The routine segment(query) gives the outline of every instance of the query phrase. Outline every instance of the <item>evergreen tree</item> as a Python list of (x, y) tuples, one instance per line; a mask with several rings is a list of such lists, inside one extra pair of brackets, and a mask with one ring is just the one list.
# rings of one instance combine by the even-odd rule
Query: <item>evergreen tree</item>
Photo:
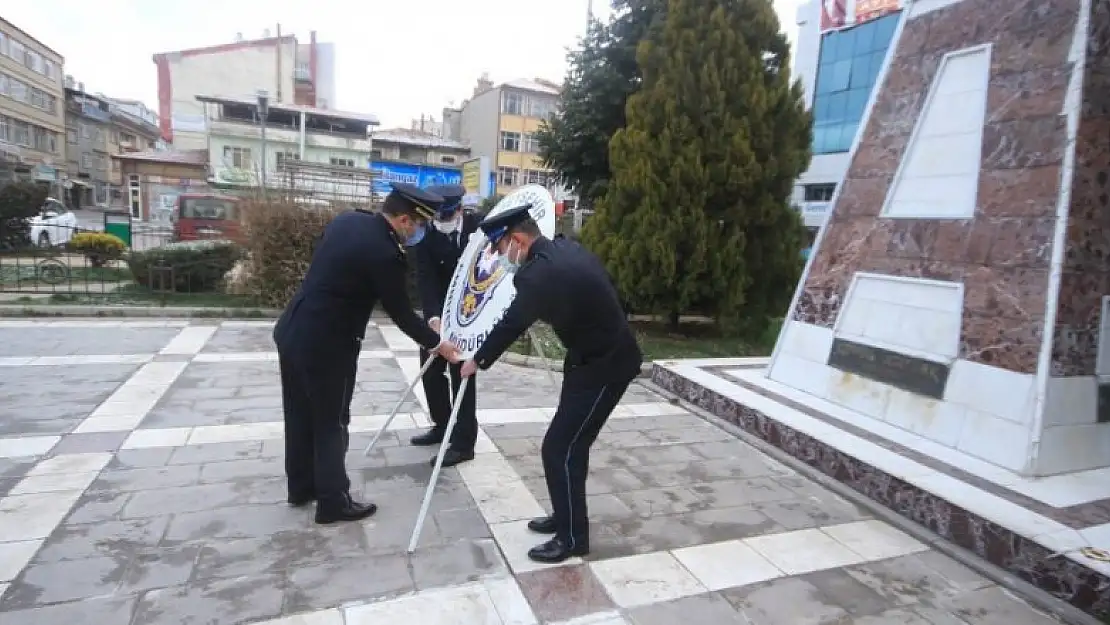
[(666, 0), (616, 0), (612, 3), (614, 14), (608, 24), (593, 22), (579, 48), (568, 55), (568, 72), (565, 78), (558, 114), (542, 126), (536, 137), (546, 166), (557, 171), (564, 185), (577, 190), (581, 199), (588, 205), (604, 194), (610, 177), (609, 142), (614, 133), (625, 125), (626, 100), (640, 85), (640, 71), (636, 61), (637, 46), (666, 7)]
[(804, 231), (798, 213), (787, 204), (794, 183), (810, 160), (811, 123), (800, 85), (789, 80), (789, 47), (769, 0), (669, 0), (664, 22), (639, 44), (637, 59), (643, 75), (643, 87), (628, 99), (626, 127), (615, 134), (609, 146), (613, 180), (584, 229), (583, 240), (605, 261), (624, 297), (635, 311), (664, 314), (676, 328), (679, 314), (701, 312), (746, 332), (760, 332), (772, 315), (782, 315), (800, 274)]

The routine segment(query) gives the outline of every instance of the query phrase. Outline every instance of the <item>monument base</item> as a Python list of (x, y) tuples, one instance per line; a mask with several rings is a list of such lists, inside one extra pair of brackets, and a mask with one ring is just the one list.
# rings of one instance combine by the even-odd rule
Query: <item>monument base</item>
[(666, 360), (655, 363), (651, 379), (657, 386), (769, 443), (966, 550), (1099, 618), (1110, 618), (1110, 469), (1102, 468), (1038, 478), (1022, 476), (917, 435), (766, 378), (769, 359)]

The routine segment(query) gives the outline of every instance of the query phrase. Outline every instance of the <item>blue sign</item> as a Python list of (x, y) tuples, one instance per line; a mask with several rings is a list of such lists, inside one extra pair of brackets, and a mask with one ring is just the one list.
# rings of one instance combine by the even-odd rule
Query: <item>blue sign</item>
[(461, 184), (462, 180), (461, 170), (452, 168), (391, 162), (373, 162), (371, 168), (376, 177), (373, 183), (373, 190), (375, 194), (388, 194), (392, 189), (392, 182), (414, 184), (422, 188), (435, 185), (454, 184)]

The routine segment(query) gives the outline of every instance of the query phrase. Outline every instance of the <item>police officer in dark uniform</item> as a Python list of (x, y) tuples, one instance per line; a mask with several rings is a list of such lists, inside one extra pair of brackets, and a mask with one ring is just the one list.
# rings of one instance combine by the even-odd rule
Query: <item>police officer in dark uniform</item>
[(500, 254), (500, 260), (508, 271), (515, 272), (514, 283), (517, 292), (514, 301), (471, 360), (462, 365), (463, 376), (472, 375), (478, 368), (487, 369), (537, 319), (549, 323), (567, 350), (559, 404), (544, 439), (541, 454), (554, 514), (528, 522), (529, 529), (541, 534), (554, 534), (554, 539), (530, 550), (528, 556), (538, 562), (558, 562), (590, 551), (585, 487), (590, 446), (633, 380), (639, 375), (643, 357), (611, 280), (599, 259), (571, 239), (550, 240), (542, 236), (526, 205), (485, 219), (480, 226)]
[[(462, 199), (466, 192), (461, 185), (430, 186), (427, 191), (444, 197), (430, 231), (421, 243), (413, 248), (416, 257), (418, 285), (424, 316), (433, 330), (440, 331), (440, 317), (446, 295), (460, 258), (472, 233), (478, 230), (479, 216), (463, 209)], [(438, 357), (424, 374), (422, 381), (433, 426), (429, 431), (411, 439), (412, 445), (425, 446), (440, 444), (443, 440), (453, 401), (461, 384), (461, 363), (450, 364)], [(443, 466), (452, 466), (473, 459), (478, 430), (476, 414), (476, 384), (472, 381), (466, 389), (449, 445), (444, 457)], [(420, 354), (422, 366), (430, 354), (422, 349)], [(446, 376), (450, 369), (450, 381)], [(435, 457), (430, 462), (434, 465)]]
[(412, 309), (406, 289), (405, 246), (417, 245), (442, 198), (411, 185), (395, 184), (378, 214), (358, 210), (340, 214), (327, 226), (314, 251), (312, 261), (303, 282), (276, 324), (273, 336), (278, 349), (282, 382), (289, 504), (299, 507), (317, 501), (315, 520), (319, 524), (363, 519), (376, 512), (376, 505), (354, 502), (349, 495), (350, 482), (344, 464), (349, 442), (350, 403), (352, 398), (361, 342), (373, 311), (379, 301), (399, 328), (420, 345), (451, 360), (458, 360), (458, 349), (441, 339)]

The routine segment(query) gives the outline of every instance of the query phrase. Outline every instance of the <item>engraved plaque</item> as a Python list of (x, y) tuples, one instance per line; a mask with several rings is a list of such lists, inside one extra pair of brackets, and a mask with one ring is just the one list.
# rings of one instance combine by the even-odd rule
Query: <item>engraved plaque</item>
[(937, 399), (942, 399), (950, 371), (949, 365), (839, 338), (834, 338), (827, 363), (831, 367), (895, 387), (910, 392)]
[(1098, 386), (1097, 398), (1096, 419), (1096, 423), (1105, 423), (1110, 422), (1110, 383), (1099, 381)]

